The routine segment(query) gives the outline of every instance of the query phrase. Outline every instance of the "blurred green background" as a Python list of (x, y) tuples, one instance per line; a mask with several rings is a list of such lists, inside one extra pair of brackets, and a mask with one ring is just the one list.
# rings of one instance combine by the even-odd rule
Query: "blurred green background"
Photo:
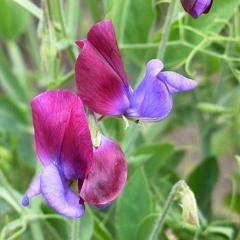
[[(199, 86), (195, 91), (174, 96), (175, 103), (173, 111), (169, 117), (161, 122), (132, 124), (125, 130), (124, 120), (108, 118), (102, 122), (102, 129), (105, 134), (118, 140), (126, 155), (128, 163), (128, 179), (125, 189), (119, 198), (109, 208), (101, 209), (87, 206), (85, 216), (79, 221), (79, 240), (109, 240), (113, 239), (126, 240), (147, 240), (162, 209), (172, 185), (180, 179), (185, 179), (195, 194), (199, 209), (201, 226), (197, 228), (186, 223), (182, 217), (179, 202), (175, 202), (173, 207), (167, 216), (163, 230), (158, 239), (169, 240), (209, 240), (240, 239), (240, 156), (240, 79), (240, 0), (214, 0), (212, 11), (196, 20), (188, 16), (183, 10), (180, 1), (175, 12), (164, 57), (165, 69), (174, 70), (198, 81)], [(40, 1), (20, 0), (0, 0), (0, 163), (0, 239), (64, 240), (69, 238), (71, 221), (62, 217), (46, 206), (42, 198), (38, 197), (31, 201), (31, 207), (26, 209), (21, 206), (21, 199), (36, 171), (40, 168), (34, 150), (30, 103), (33, 96), (47, 89), (66, 88), (75, 90), (74, 77), (74, 63), (79, 50), (75, 45), (75, 41), (84, 37), (93, 24), (105, 18), (113, 19), (119, 45), (125, 67), (131, 83), (135, 85), (143, 78), (146, 62), (157, 55), (159, 44), (164, 34), (162, 30), (169, 2), (168, 0), (44, 0)]]

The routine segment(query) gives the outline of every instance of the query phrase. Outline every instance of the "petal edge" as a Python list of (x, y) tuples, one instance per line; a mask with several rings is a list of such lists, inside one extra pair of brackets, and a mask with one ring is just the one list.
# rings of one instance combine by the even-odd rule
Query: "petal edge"
[(114, 199), (115, 200), (122, 190), (125, 184), (127, 176), (127, 168), (125, 158), (123, 153), (117, 143), (112, 140), (102, 136), (102, 142), (98, 149), (94, 149), (94, 161), (93, 166), (88, 176), (84, 182), (81, 190), (80, 195), (87, 203), (100, 207), (104, 207), (111, 203)]
[(84, 206), (80, 203), (80, 199), (67, 185), (67, 183), (63, 176), (63, 174), (59, 171), (58, 167), (53, 164), (52, 164), (44, 168), (41, 177), (41, 185), (42, 193), (45, 199), (49, 205), (50, 206), (58, 212), (63, 215), (69, 218), (80, 218), (84, 213)]

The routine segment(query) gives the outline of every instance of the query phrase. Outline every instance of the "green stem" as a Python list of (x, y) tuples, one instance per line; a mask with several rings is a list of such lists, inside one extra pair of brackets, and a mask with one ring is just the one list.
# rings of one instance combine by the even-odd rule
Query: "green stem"
[(126, 23), (128, 13), (128, 9), (130, 2), (130, 0), (125, 0), (124, 2), (124, 6), (121, 19), (120, 30), (119, 39), (121, 40), (118, 42), (123, 43), (124, 41), (124, 34)]
[[(20, 50), (18, 45), (17, 45), (15, 41), (8, 41), (7, 43), (7, 47), (9, 55), (10, 58), (13, 66), (14, 73), (18, 76), (19, 82), (24, 90), (27, 92), (28, 88), (26, 81), (26, 77), (25, 75), (26, 71), (26, 67)], [(26, 93), (27, 95), (29, 94), (27, 93)]]
[(75, 72), (73, 71), (71, 71), (68, 73), (60, 79), (59, 84), (58, 83), (56, 87), (55, 85), (55, 88), (61, 88), (65, 86), (69, 81), (73, 79), (74, 75)]
[(37, 222), (32, 222), (30, 223), (30, 227), (32, 234), (32, 239), (35, 240), (44, 240), (43, 229), (41, 227), (40, 222), (39, 222), (35, 221)]
[(101, 11), (99, 6), (98, 5), (98, 1), (96, 0), (88, 0), (87, 3), (90, 10), (92, 16), (94, 20), (94, 22), (97, 22), (101, 20)]
[[(202, 155), (203, 159), (211, 154), (211, 131), (206, 126), (206, 122), (202, 114), (199, 110), (196, 110), (196, 114), (198, 123), (199, 130), (201, 143)], [(196, 94), (193, 90), (192, 95), (192, 99), (194, 103), (195, 107), (199, 102)]]
[(149, 240), (157, 240), (160, 233), (163, 227), (163, 225), (167, 215), (168, 214), (175, 199), (177, 193), (182, 184), (183, 181), (181, 180), (174, 184), (169, 194), (166, 202), (161, 215), (159, 215), (159, 217), (156, 221), (154, 228), (149, 238)]
[[(221, 97), (224, 90), (224, 85), (225, 81), (224, 76), (227, 74), (229, 67), (226, 61), (224, 60), (222, 60), (221, 65), (222, 65), (220, 74), (219, 78), (219, 82), (217, 88), (216, 87), (215, 99), (216, 103), (218, 101), (219, 97)], [(224, 55), (227, 55), (231, 53), (232, 45), (230, 42), (228, 42), (225, 50)], [(231, 27), (229, 29), (229, 34), (232, 38), (233, 34), (233, 31)]]
[(42, 10), (37, 6), (35, 4), (28, 0), (13, 0), (14, 2), (26, 10), (31, 14), (37, 18), (40, 19), (42, 19)]
[(71, 229), (70, 236), (70, 240), (79, 240), (79, 237), (80, 233), (79, 235), (80, 224), (80, 220), (78, 219), (73, 219), (71, 223)]
[(162, 40), (161, 41), (158, 50), (157, 58), (163, 60), (167, 44), (169, 36), (171, 24), (174, 17), (175, 10), (177, 6), (178, 0), (172, 0), (170, 3), (168, 11), (164, 24), (162, 32), (163, 32)]
[[(67, 39), (69, 38), (68, 35), (68, 33), (66, 29), (66, 24), (64, 14), (62, 2), (63, 1), (59, 0), (57, 2), (58, 13), (59, 15), (62, 32), (64, 37)], [(69, 46), (67, 50), (68, 50), (69, 57), (70, 57), (73, 62), (75, 62), (76, 58), (74, 51), (72, 46)]]

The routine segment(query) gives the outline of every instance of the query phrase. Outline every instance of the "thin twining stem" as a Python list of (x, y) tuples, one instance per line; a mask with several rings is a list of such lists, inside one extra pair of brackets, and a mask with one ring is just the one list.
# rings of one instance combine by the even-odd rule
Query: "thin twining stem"
[(162, 32), (163, 32), (162, 40), (161, 41), (158, 49), (157, 58), (163, 60), (163, 59), (165, 52), (169, 36), (171, 24), (174, 17), (175, 10), (178, 2), (177, 0), (172, 0), (170, 3), (168, 11), (164, 24)]
[(162, 213), (156, 221), (155, 225), (151, 234), (149, 238), (149, 240), (157, 240), (158, 238), (158, 236), (161, 231), (165, 220), (167, 215), (168, 214), (175, 199), (177, 193), (181, 187), (184, 181), (182, 179), (175, 184), (173, 186), (169, 194), (166, 202), (163, 209)]

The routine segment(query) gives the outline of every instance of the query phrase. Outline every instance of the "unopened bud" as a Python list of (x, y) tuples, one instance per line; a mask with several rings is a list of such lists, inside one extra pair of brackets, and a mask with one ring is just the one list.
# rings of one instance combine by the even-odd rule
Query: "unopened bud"
[(187, 184), (183, 181), (182, 181), (180, 186), (179, 189), (180, 198), (182, 210), (182, 214), (184, 221), (192, 225), (199, 226), (199, 221), (198, 210), (196, 201), (194, 193), (192, 191)]

